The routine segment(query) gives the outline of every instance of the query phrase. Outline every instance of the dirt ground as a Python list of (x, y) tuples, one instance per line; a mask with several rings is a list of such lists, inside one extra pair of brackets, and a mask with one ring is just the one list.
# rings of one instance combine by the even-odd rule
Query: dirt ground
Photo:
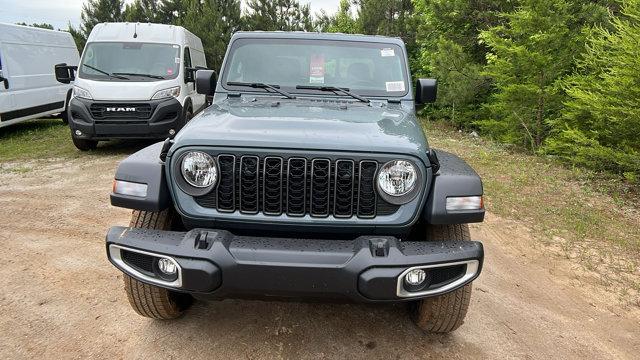
[(475, 283), (470, 310), (465, 324), (454, 334), (443, 336), (424, 335), (408, 320), (404, 306), (375, 306), (352, 304), (284, 303), (232, 300), (196, 304), (185, 317), (173, 322), (155, 321), (140, 317), (131, 310), (124, 294), (121, 275), (105, 258), (104, 236), (109, 226), (128, 224), (130, 212), (110, 206), (108, 196), (115, 167), (122, 156), (109, 156), (90, 160), (38, 162), (17, 167), (0, 164), (0, 327), (0, 358), (235, 358), (351, 358), (413, 359), (421, 358), (636, 358), (640, 352), (640, 309), (626, 306), (568, 260), (551, 253), (534, 240), (530, 231), (517, 222), (489, 215), (486, 223), (472, 226), (472, 238), (484, 241), (486, 255), (483, 273)]

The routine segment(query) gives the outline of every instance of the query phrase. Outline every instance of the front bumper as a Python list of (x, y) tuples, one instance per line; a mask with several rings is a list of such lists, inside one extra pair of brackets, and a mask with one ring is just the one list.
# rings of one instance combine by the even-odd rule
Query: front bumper
[[(178, 291), (190, 293), (199, 298), (236, 298), (240, 297), (265, 298), (269, 297), (349, 300), (361, 302), (388, 302), (410, 300), (439, 295), (455, 290), (471, 282), (480, 274), (483, 260), (483, 248), (481, 243), (471, 241), (405, 242), (389, 236), (362, 236), (350, 241), (342, 240), (294, 239), (236, 236), (225, 230), (195, 229), (186, 233), (122, 227), (111, 227), (106, 238), (107, 255), (112, 264), (125, 273), (141, 281)], [(405, 288), (403, 276), (412, 268), (423, 268), (431, 281), (428, 286), (410, 291)], [(169, 258), (176, 262), (178, 270), (177, 278), (167, 282), (155, 273), (151, 264), (159, 258)]]
[[(173, 129), (176, 133), (184, 123), (183, 116), (183, 108), (179, 101), (174, 98), (144, 101), (131, 101), (119, 102), (90, 100), (79, 98), (72, 98), (68, 107), (69, 125), (72, 131), (72, 135), (78, 139), (97, 140), (122, 139), (163, 139), (170, 136), (169, 131)], [(122, 111), (115, 111), (107, 116), (103, 111), (98, 111), (100, 117), (93, 116), (97, 112), (92, 110), (92, 106), (101, 109), (109, 108)], [(146, 114), (142, 117), (137, 111), (144, 108)], [(125, 109), (136, 109), (130, 115)], [(76, 130), (80, 131), (82, 135), (76, 135)]]

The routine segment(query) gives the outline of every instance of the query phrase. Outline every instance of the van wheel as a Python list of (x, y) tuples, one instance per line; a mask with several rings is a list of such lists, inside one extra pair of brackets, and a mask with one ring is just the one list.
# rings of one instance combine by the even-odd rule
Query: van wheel
[(93, 150), (97, 149), (98, 141), (94, 140), (78, 139), (72, 136), (73, 143), (78, 150), (85, 151)]
[[(124, 274), (124, 286), (127, 297), (131, 306), (139, 315), (150, 318), (163, 320), (174, 319), (182, 315), (186, 309), (188, 309), (193, 301), (193, 299), (190, 295), (176, 292), (163, 288), (141, 282), (133, 278), (128, 275)], [(130, 226), (140, 228), (162, 230), (173, 230), (174, 211), (170, 208), (159, 212), (154, 212), (133, 210)]]
[[(471, 283), (452, 292), (442, 295), (428, 298), (410, 303), (410, 310), (412, 318), (416, 325), (424, 331), (432, 333), (448, 333), (454, 331), (462, 325), (466, 316), (470, 301), (472, 289)], [(470, 240), (470, 232), (467, 224), (457, 224), (453, 225), (428, 225), (426, 235), (427, 241), (466, 241)]]

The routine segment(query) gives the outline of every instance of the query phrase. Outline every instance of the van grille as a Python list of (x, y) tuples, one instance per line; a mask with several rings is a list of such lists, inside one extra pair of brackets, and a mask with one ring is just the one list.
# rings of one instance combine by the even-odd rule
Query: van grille
[(90, 111), (93, 118), (98, 120), (103, 119), (150, 119), (152, 114), (152, 106), (149, 104), (137, 104), (115, 103), (94, 103), (90, 105)]
[(245, 214), (285, 215), (295, 217), (310, 215), (314, 217), (324, 217), (333, 216), (337, 218), (373, 218), (379, 215), (389, 215), (395, 213), (400, 207), (385, 202), (377, 195), (375, 187), (375, 177), (379, 162), (372, 160), (357, 161), (349, 159), (332, 160), (324, 158), (318, 158), (263, 156), (247, 155), (241, 156), (222, 154), (217, 156), (219, 172), (219, 181), (217, 186), (211, 193), (194, 198), (200, 206), (216, 209), (221, 212), (233, 212), (238, 211)]

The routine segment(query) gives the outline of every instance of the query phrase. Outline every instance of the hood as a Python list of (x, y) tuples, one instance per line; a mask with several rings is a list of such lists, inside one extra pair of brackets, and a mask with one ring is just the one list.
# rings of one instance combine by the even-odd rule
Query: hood
[(152, 81), (100, 81), (76, 78), (74, 85), (89, 91), (94, 100), (102, 101), (105, 100), (126, 101), (149, 100), (157, 91), (177, 86), (175, 79), (170, 80)]
[(267, 148), (387, 153), (410, 154), (425, 160), (428, 147), (423, 131), (416, 119), (413, 109), (407, 109), (398, 104), (389, 105), (381, 103), (370, 105), (364, 103), (305, 99), (288, 100), (284, 99), (260, 99), (243, 97), (219, 102), (211, 106), (190, 121), (176, 136), (174, 149), (184, 146), (200, 146), (251, 147)]

